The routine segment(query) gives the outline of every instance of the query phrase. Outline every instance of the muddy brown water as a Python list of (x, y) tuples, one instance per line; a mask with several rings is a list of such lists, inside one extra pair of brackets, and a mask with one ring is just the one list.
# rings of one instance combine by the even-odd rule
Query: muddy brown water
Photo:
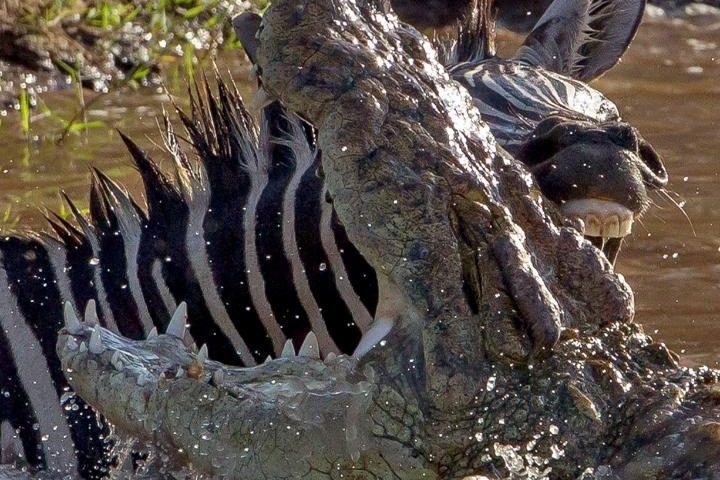
[[(670, 189), (685, 213), (665, 199), (655, 196), (656, 207), (646, 214), (623, 249), (617, 268), (634, 288), (638, 320), (655, 337), (684, 355), (684, 363), (720, 366), (720, 133), (720, 17), (698, 17), (688, 20), (651, 19), (644, 23), (637, 39), (621, 64), (597, 83), (598, 87), (619, 104), (622, 112), (664, 156), (672, 178)], [(0, 119), (0, 216), (6, 230), (14, 221), (2, 219), (6, 216), (18, 219), (14, 229), (40, 228), (43, 224), (42, 207), (57, 209), (60, 204), (58, 190), (62, 188), (82, 205), (87, 205), (89, 166), (96, 166), (123, 183), (133, 192), (140, 192), (139, 179), (114, 128), (118, 128), (135, 138), (152, 153), (161, 151), (150, 139), (158, 140), (157, 125), (162, 106), (168, 99), (160, 90), (119, 91), (102, 97), (93, 104), (88, 113), (89, 120), (102, 120), (106, 125), (71, 137), (60, 147), (53, 142), (62, 128), (59, 120), (39, 111), (35, 112), (29, 142), (21, 135), (16, 112), (6, 112)], [(43, 97), (56, 117), (71, 118), (76, 107), (75, 92), (69, 90), (47, 94)], [(240, 83), (244, 94), (252, 93), (247, 68), (238, 59), (241, 54), (235, 53), (218, 60)], [(181, 85), (170, 85), (173, 91), (183, 92)], [(177, 98), (184, 104), (187, 95), (180, 93)]]

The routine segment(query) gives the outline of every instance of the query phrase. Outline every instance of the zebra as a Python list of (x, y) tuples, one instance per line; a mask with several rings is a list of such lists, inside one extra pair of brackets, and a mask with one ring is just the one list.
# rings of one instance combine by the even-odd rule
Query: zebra
[[(5, 236), (0, 242), (0, 460), (71, 478), (105, 478), (117, 464), (111, 429), (82, 400), (72, 394), (55, 352), (55, 342), (64, 317), (81, 317), (138, 340), (192, 316), (187, 341), (206, 346), (213, 359), (234, 365), (253, 366), (273, 357), (312, 352), (364, 355), (391, 330), (399, 305), (398, 297), (354, 247), (335, 213), (322, 176), (322, 157), (312, 127), (275, 102), (264, 108), (258, 126), (232, 84), (218, 80), (215, 95), (207, 84), (196, 88), (190, 98), (190, 113), (176, 109), (185, 134), (177, 134), (166, 114), (161, 135), (171, 166), (163, 169), (129, 138), (121, 136), (143, 181), (147, 206), (141, 206), (123, 187), (98, 170), (92, 172), (89, 215), (84, 215), (69, 197), (64, 197), (75, 222), (49, 213), (50, 232)], [(492, 55), (488, 36), (481, 42), (461, 38), (447, 71), (468, 88), (501, 146), (522, 159), (530, 169), (562, 160), (562, 152), (586, 144), (622, 146), (622, 158), (647, 177), (648, 185), (663, 185), (664, 167), (655, 153), (631, 126), (621, 123), (615, 105), (584, 82), (615, 64), (631, 40), (642, 12), (642, 1), (554, 1), (514, 59), (502, 60)], [(568, 198), (555, 201), (571, 215), (589, 220), (594, 198)], [(576, 145), (549, 148), (564, 126), (578, 133)], [(601, 204), (608, 219), (623, 209), (640, 214), (620, 201)], [(545, 195), (552, 199), (559, 187), (536, 174)], [(605, 224), (586, 223), (590, 236), (604, 235)], [(248, 35), (243, 25), (261, 26), (257, 18), (237, 23), (239, 36)], [(250, 57), (254, 57), (252, 38), (243, 38)], [(182, 136), (188, 139), (189, 149), (181, 147)], [(601, 41), (612, 53), (596, 48)], [(580, 173), (583, 182), (598, 182)]]

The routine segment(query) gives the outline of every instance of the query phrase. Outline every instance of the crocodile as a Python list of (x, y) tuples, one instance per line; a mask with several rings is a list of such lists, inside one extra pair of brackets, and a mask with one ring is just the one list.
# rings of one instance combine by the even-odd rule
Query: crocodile
[(321, 359), (313, 340), (254, 367), (231, 367), (208, 359), (208, 350), (188, 348), (183, 338), (191, 318), (181, 304), (163, 334), (133, 341), (97, 325), (91, 314), (81, 322), (70, 305), (56, 349), (71, 386), (120, 430), (157, 445), (178, 462), (192, 465), (194, 472), (220, 478), (451, 478), (717, 478), (720, 474), (720, 371), (680, 367), (677, 355), (645, 334), (633, 318), (633, 292), (610, 264), (547, 199), (525, 165), (505, 154), (482, 124), (469, 92), (449, 77), (425, 38), (390, 14), (381, 0), (276, 0), (264, 15), (255, 56), (264, 89), (315, 126), (326, 185), (349, 237), (372, 266), (402, 293), (405, 306), (393, 330), (362, 358), (331, 354)]
[[(172, 162), (168, 174), (128, 138), (124, 139), (145, 184), (147, 208), (140, 207), (122, 187), (97, 170), (92, 175), (89, 218), (67, 199), (78, 226), (62, 218), (49, 219), (55, 234), (9, 235), (0, 240), (0, 304), (7, 306), (0, 315), (0, 462), (88, 478), (103, 478), (115, 469), (115, 453), (124, 454), (123, 442), (110, 441), (106, 424), (97, 420), (95, 411), (70, 391), (54, 349), (63, 314), (62, 301), (69, 301), (74, 312), (86, 311), (103, 326), (134, 339), (145, 338), (155, 328), (164, 329), (170, 315), (182, 301), (193, 320), (187, 340), (208, 346), (212, 359), (237, 366), (252, 366), (291, 350), (319, 350), (322, 355), (345, 353), (360, 359), (392, 329), (404, 300), (381, 270), (379, 275), (352, 243), (337, 216), (322, 174), (321, 156), (312, 128), (274, 102), (265, 109), (257, 126), (230, 84), (219, 83), (217, 96), (196, 91), (191, 100), (191, 115), (179, 112), (191, 149), (180, 148), (181, 141), (168, 119), (164, 139)], [(590, 17), (562, 0), (543, 18), (514, 59), (500, 59), (492, 54), (491, 2), (482, 1), (482, 7), (470, 12), (458, 43), (444, 50), (444, 66), (454, 79), (464, 84), (495, 138), (499, 156), (515, 155), (531, 170), (545, 198), (560, 207), (561, 214), (600, 246), (608, 236), (604, 251), (611, 264), (634, 216), (642, 214), (652, 188), (662, 186), (667, 175), (657, 155), (633, 127), (621, 121), (614, 104), (578, 78), (596, 75), (616, 62), (634, 34), (643, 2), (607, 3)], [(529, 350), (542, 352), (557, 342), (559, 333), (555, 318), (529, 329)], [(251, 57), (256, 57), (255, 34), (262, 20), (249, 14), (236, 19), (238, 34)], [(566, 21), (579, 16), (602, 19), (592, 36), (581, 35), (585, 24)], [(524, 342), (507, 342), (497, 335), (514, 357), (526, 357)], [(577, 62), (567, 42), (592, 54)], [(615, 32), (605, 49), (591, 48), (608, 32)], [(478, 136), (487, 134), (485, 124), (474, 118)], [(514, 296), (526, 308), (535, 308), (515, 291)], [(412, 255), (424, 255), (423, 247)]]

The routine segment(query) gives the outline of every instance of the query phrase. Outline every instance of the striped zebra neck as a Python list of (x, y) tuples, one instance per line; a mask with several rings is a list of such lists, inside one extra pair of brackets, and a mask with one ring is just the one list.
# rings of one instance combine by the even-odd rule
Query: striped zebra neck
[(320, 160), (311, 129), (276, 105), (266, 108), (259, 128), (245, 109), (236, 91), (220, 82), (217, 98), (196, 94), (192, 100), (192, 117), (178, 112), (192, 148), (184, 152), (170, 122), (166, 120), (164, 142), (172, 164), (167, 174), (129, 139), (124, 138), (144, 182), (147, 207), (143, 209), (122, 187), (97, 170), (93, 174), (88, 217), (67, 198), (75, 223), (57, 216), (49, 219), (53, 233), (8, 236), (0, 244), (0, 458), (73, 477), (100, 478), (106, 475), (112, 460), (108, 431), (88, 406), (70, 394), (55, 351), (57, 333), (63, 322), (62, 302), (69, 301), (79, 316), (93, 299), (99, 323), (130, 338), (144, 338), (154, 327), (163, 332), (176, 306), (185, 301), (192, 321), (186, 341), (207, 345), (215, 360), (248, 367), (281, 354), (288, 341), (296, 352), (311, 330), (317, 338), (321, 354), (366, 351), (390, 329), (386, 321), (372, 327), (379, 295), (375, 273), (352, 244), (337, 218), (320, 173)]
[(539, 67), (532, 66), (516, 61), (493, 58), (477, 62), (459, 64), (450, 69), (451, 75), (468, 88), (483, 118), (489, 125), (494, 136), (503, 147), (512, 153), (528, 139), (539, 122), (551, 115), (560, 114), (570, 119), (587, 120), (602, 122), (620, 119), (617, 107), (601, 93), (584, 83)]

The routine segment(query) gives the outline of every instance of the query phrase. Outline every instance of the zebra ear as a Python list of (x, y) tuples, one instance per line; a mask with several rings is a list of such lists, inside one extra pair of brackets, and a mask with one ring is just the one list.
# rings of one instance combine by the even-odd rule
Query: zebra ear
[(262, 18), (258, 14), (250, 12), (245, 12), (236, 16), (232, 19), (232, 23), (236, 36), (241, 43), (251, 63), (256, 64), (256, 53), (258, 46), (258, 42), (256, 35), (261, 26)]
[(554, 0), (540, 19), (516, 54), (515, 59), (584, 81), (590, 81), (600, 76), (615, 65), (627, 49), (639, 26), (647, 0)]

